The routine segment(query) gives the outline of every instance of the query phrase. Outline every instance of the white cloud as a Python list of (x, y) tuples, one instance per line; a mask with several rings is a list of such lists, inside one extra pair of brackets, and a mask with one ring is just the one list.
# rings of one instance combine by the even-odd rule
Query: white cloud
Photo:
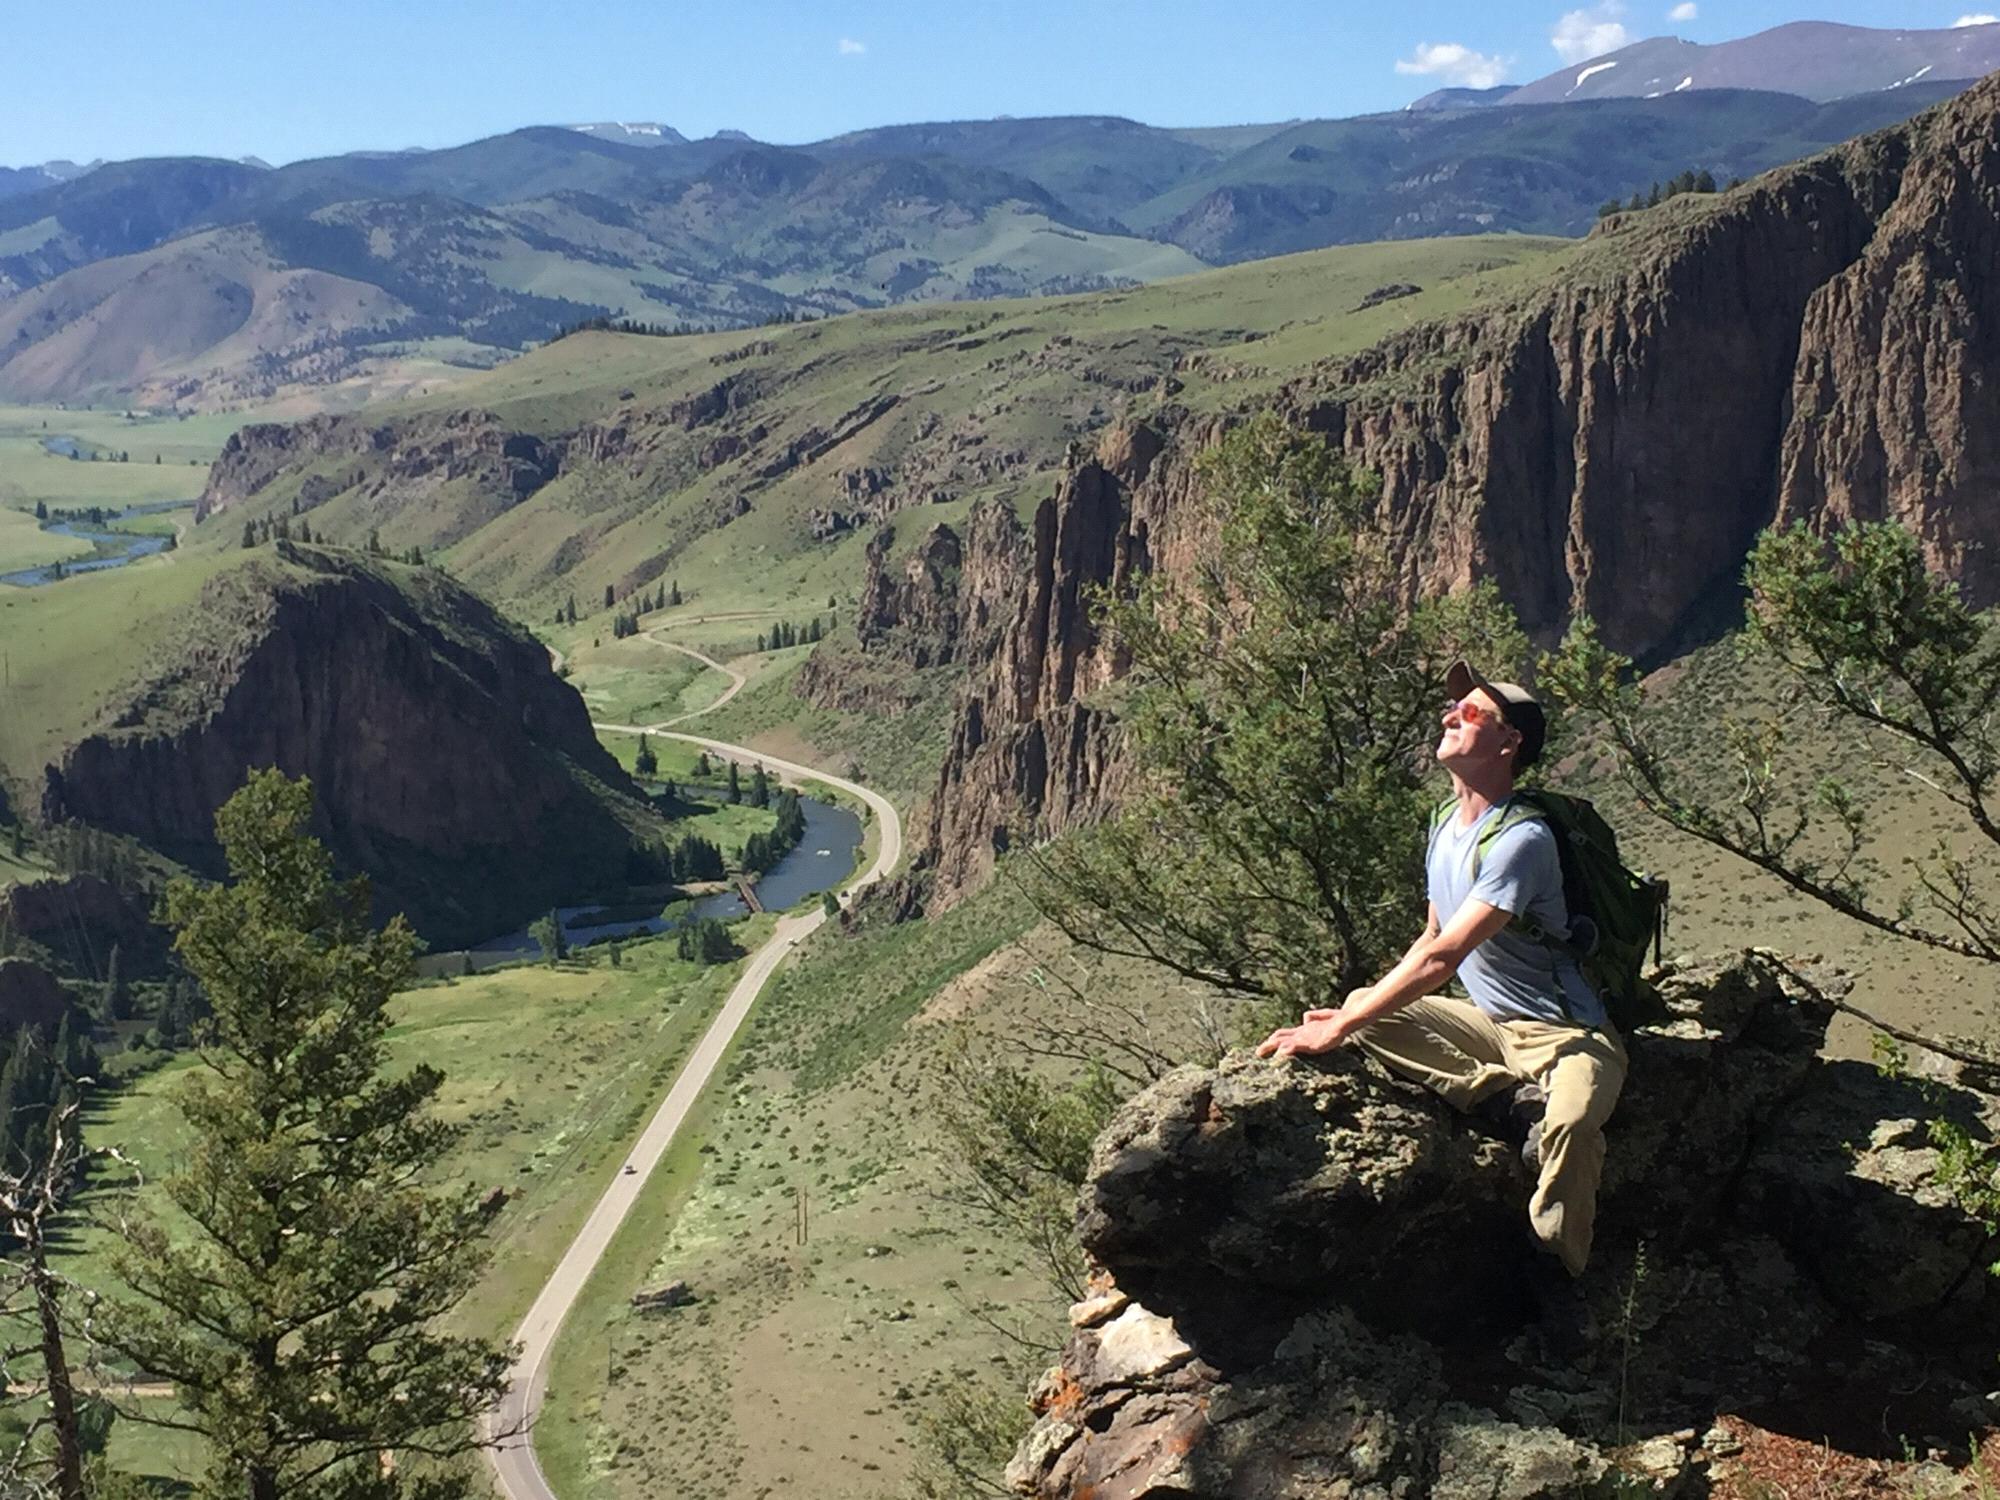
[(1675, 22), (1688, 22), (1698, 19), (1698, 6), (1694, 0), (1682, 0), (1682, 3), (1675, 5), (1668, 13), (1668, 20)]
[(1502, 82), (1511, 60), (1497, 56), (1489, 56), (1457, 43), (1432, 44), (1420, 41), (1410, 58), (1397, 60), (1394, 65), (1396, 73), (1440, 76), (1446, 84), (1474, 88), (1489, 88)]
[(843, 37), (838, 41), (837, 48), (838, 53), (843, 56), (856, 56), (866, 54), (867, 48), (863, 42), (849, 38)]
[(1603, 0), (1598, 5), (1565, 13), (1553, 27), (1550, 37), (1551, 44), (1565, 63), (1575, 64), (1623, 48), (1632, 40), (1621, 19), (1626, 10), (1623, 0)]
[(2000, 24), (2000, 16), (1983, 13), (1968, 13), (1960, 17), (1952, 23), (1954, 28)]

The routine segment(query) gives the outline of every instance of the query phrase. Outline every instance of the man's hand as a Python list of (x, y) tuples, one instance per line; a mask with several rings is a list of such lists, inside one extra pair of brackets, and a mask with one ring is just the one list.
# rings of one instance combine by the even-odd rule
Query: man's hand
[(1318, 1008), (1307, 1011), (1299, 1025), (1276, 1030), (1257, 1047), (1258, 1057), (1320, 1054), (1331, 1050), (1345, 1043), (1358, 1028), (1349, 1012), (1371, 993), (1367, 986), (1350, 991), (1341, 1009)]

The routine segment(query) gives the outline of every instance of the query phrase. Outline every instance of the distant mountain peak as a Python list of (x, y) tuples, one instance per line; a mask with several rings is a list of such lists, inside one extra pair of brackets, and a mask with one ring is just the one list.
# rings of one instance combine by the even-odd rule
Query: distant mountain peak
[(1925, 83), (1970, 80), (2000, 67), (2000, 26), (1968, 26), (1931, 29), (1874, 28), (1819, 21), (1797, 21), (1716, 45), (1700, 44), (1672, 36), (1652, 37), (1569, 66), (1521, 87), (1507, 101), (1514, 104), (1548, 104), (1612, 98), (1653, 98), (1679, 92), (1724, 89), (1792, 94), (1821, 103)]
[(658, 122), (620, 121), (573, 124), (565, 128), (603, 140), (637, 146), (659, 146), (685, 143), (686, 138), (672, 127)]

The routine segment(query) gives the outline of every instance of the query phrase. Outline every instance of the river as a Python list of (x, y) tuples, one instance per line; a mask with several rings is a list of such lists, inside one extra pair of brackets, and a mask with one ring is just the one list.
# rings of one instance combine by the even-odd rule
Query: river
[[(100, 550), (94, 555), (0, 575), (0, 584), (32, 586), (55, 581), (58, 577), (115, 567), (164, 550), (172, 539), (170, 535), (144, 535), (107, 529), (78, 520), (57, 520), (44, 522), (41, 529), (50, 533), (84, 539)], [(177, 500), (131, 505), (116, 513), (114, 521), (188, 507), (189, 501)], [(73, 439), (43, 439), (47, 445)]]
[[(855, 868), (863, 835), (863, 822), (852, 810), (801, 796), (806, 829), (798, 845), (755, 883), (759, 901), (769, 911), (781, 911), (842, 884)], [(662, 912), (645, 919), (610, 922), (592, 921), (593, 916), (608, 909), (601, 904), (557, 908), (567, 942), (579, 946), (611, 937), (663, 932), (673, 925)], [(527, 931), (521, 931), (483, 942), (470, 950), (476, 967), (484, 959), (538, 953), (539, 945)], [(713, 917), (725, 920), (744, 914), (747, 909), (734, 887), (695, 899), (688, 910), (693, 918)]]

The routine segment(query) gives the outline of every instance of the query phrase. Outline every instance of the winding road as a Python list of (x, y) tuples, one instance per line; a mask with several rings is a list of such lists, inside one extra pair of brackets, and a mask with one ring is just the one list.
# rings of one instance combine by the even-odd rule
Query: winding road
[[(543, 1288), (514, 1336), (521, 1348), (509, 1390), (487, 1424), (488, 1435), (501, 1435), (487, 1453), (501, 1493), (511, 1500), (557, 1500), (540, 1467), (532, 1443), (532, 1430), (543, 1404), (554, 1342), (569, 1312), (749, 1014), (757, 997), (792, 949), (828, 919), (822, 909), (781, 916), (769, 940), (752, 955), (716, 1017)], [(644, 733), (685, 741), (734, 759), (760, 763), (786, 780), (814, 780), (863, 800), (874, 815), (882, 834), (873, 863), (842, 889), (849, 896), (884, 878), (902, 858), (902, 827), (895, 807), (877, 792), (827, 771), (668, 727), (723, 706), (744, 686), (745, 677), (694, 650), (648, 634), (649, 640), (692, 657), (732, 678), (731, 686), (713, 705), (654, 725), (597, 724), (600, 730)]]

